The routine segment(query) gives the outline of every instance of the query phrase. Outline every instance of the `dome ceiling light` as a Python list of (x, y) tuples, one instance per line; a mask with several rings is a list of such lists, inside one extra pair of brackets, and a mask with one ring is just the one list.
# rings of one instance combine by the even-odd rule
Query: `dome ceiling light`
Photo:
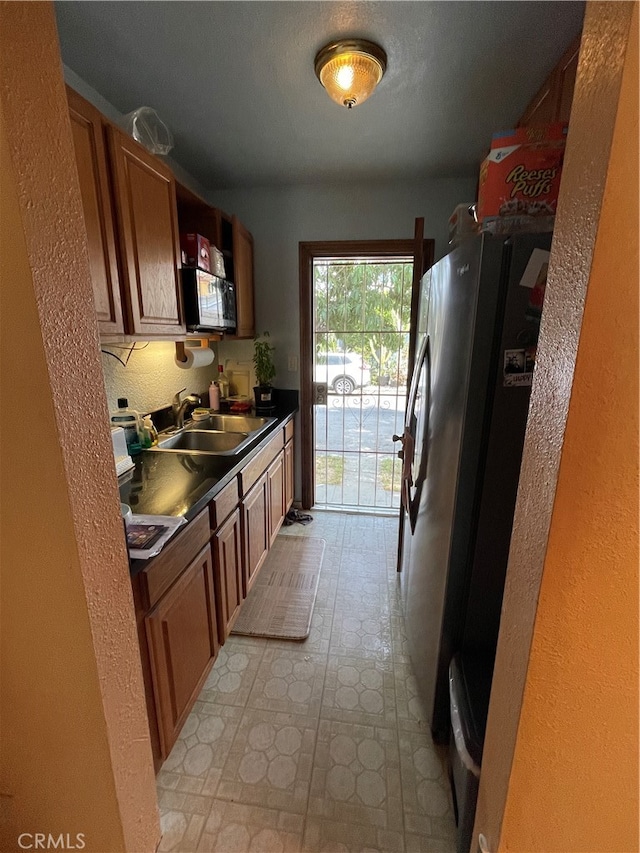
[(325, 45), (315, 57), (315, 72), (320, 82), (335, 102), (350, 109), (366, 100), (373, 92), (385, 73), (387, 60), (386, 52), (377, 44), (361, 39), (345, 39)]

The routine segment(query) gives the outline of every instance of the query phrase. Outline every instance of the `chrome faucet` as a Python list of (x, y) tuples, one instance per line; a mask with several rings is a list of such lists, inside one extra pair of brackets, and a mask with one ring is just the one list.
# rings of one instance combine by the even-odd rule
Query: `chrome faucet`
[(194, 394), (190, 394), (182, 400), (180, 398), (180, 394), (187, 389), (183, 388), (175, 394), (172, 403), (172, 408), (176, 429), (182, 429), (184, 425), (184, 419), (186, 410), (189, 405), (194, 406), (200, 406), (201, 400), (199, 396)]

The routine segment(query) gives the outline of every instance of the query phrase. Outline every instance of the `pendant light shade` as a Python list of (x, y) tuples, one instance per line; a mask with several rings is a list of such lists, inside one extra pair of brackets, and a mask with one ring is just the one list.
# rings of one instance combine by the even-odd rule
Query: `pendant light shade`
[(349, 39), (328, 44), (318, 52), (315, 61), (315, 72), (320, 82), (334, 101), (350, 109), (366, 100), (373, 92), (385, 72), (387, 59), (385, 51), (378, 45), (362, 39)]

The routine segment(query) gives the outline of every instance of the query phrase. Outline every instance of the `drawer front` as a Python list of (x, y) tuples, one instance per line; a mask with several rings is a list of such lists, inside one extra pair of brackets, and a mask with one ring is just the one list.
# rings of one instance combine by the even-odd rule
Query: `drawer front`
[(141, 582), (145, 609), (152, 608), (199, 552), (210, 540), (210, 525), (208, 509), (205, 509), (194, 519), (189, 523), (165, 546), (160, 554), (150, 562), (149, 566), (143, 569)]
[(240, 473), (239, 477), (241, 485), (241, 491), (242, 495), (246, 495), (247, 493), (256, 482), (282, 449), (284, 445), (284, 429), (278, 429), (272, 439), (244, 469)]
[(236, 507), (239, 501), (238, 479), (234, 478), (220, 493), (213, 498), (210, 504), (211, 520), (211, 529), (215, 530), (220, 526)]
[(294, 423), (293, 419), (285, 423), (284, 430), (284, 440), (285, 444), (294, 437)]

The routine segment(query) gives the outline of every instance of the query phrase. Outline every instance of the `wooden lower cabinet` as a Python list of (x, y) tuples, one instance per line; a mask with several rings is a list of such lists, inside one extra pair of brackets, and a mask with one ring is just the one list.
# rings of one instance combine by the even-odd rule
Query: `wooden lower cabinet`
[(214, 600), (213, 566), (210, 546), (207, 544), (153, 609), (145, 616), (145, 622), (159, 732), (162, 760), (167, 757), (216, 657), (219, 648), (218, 633)]
[(224, 643), (232, 628), (244, 599), (242, 563), (242, 544), (240, 510), (236, 509), (228, 519), (215, 533), (212, 538), (214, 565), (214, 581), (218, 621), (219, 643)]
[(157, 772), (169, 754), (208, 674), (220, 647), (231, 632), (245, 598), (254, 583), (293, 499), (293, 424), (291, 420), (265, 446), (232, 481), (227, 484), (193, 520), (167, 544), (166, 548), (133, 577), (133, 591), (154, 763)]
[(285, 497), (284, 514), (286, 515), (293, 503), (294, 495), (294, 445), (292, 439), (285, 444), (284, 453), (284, 463), (285, 475), (284, 479)]
[(285, 475), (284, 452), (281, 452), (267, 470), (268, 487), (269, 497), (269, 544), (272, 545), (283, 521), (285, 513), (284, 507), (285, 499)]
[(244, 590), (245, 597), (255, 580), (257, 573), (266, 558), (270, 545), (269, 510), (269, 488), (267, 472), (265, 471), (242, 501), (242, 511)]

